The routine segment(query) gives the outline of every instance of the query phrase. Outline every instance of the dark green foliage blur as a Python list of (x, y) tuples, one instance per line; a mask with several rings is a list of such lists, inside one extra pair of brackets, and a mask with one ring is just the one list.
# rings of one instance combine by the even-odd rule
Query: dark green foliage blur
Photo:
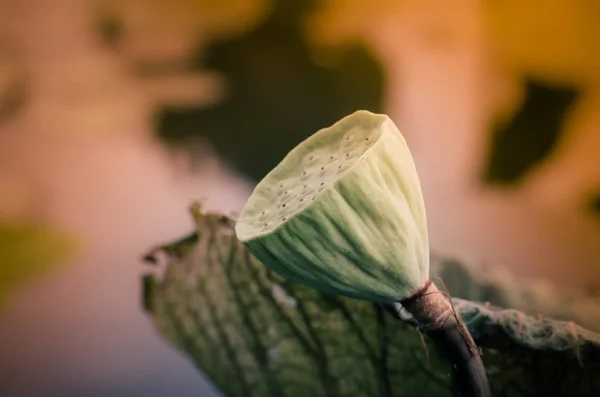
[(590, 207), (596, 214), (600, 216), (600, 193), (599, 193), (595, 195), (594, 195), (590, 201)]
[(71, 238), (43, 224), (0, 219), (0, 308), (4, 306), (14, 292), (25, 283), (46, 274), (49, 270), (59, 265), (75, 251), (75, 243)]
[(226, 159), (240, 171), (255, 180), (260, 179), (282, 159), (289, 150), (319, 129), (329, 125), (360, 108), (382, 113), (383, 73), (380, 66), (364, 47), (353, 47), (332, 55), (333, 67), (320, 66), (301, 36), (301, 24), (306, 13), (310, 11), (309, 1), (277, 1), (271, 16), (260, 26), (242, 37), (212, 44), (197, 54), (197, 67), (204, 70), (215, 70), (225, 75), (230, 95), (225, 102), (213, 107), (192, 109), (164, 108), (157, 114), (158, 135), (172, 145), (189, 145), (199, 138), (206, 138), (222, 158)]
[[(256, 180), (260, 179), (281, 160), (289, 150), (316, 131), (359, 109), (383, 112), (383, 88), (386, 80), (381, 66), (364, 45), (347, 48), (329, 56), (330, 66), (319, 64), (301, 35), (301, 24), (312, 8), (312, 1), (293, 2), (277, 0), (269, 18), (254, 30), (240, 37), (212, 43), (198, 50), (194, 67), (203, 70), (217, 71), (225, 76), (229, 91), (228, 98), (218, 105), (207, 107), (162, 107), (156, 115), (157, 133), (168, 144), (179, 147), (188, 147), (205, 138), (218, 153), (239, 171)], [(508, 119), (499, 120), (488, 130), (492, 137), (487, 162), (481, 171), (484, 183), (509, 184), (517, 182), (534, 166), (549, 155), (563, 132), (563, 123), (570, 107), (578, 97), (578, 91), (569, 87), (556, 87), (531, 79), (524, 79), (525, 101)], [(112, 26), (104, 26), (104, 35), (112, 37)]]
[(525, 79), (525, 98), (523, 103), (508, 120), (500, 120), (492, 130), (492, 140), (489, 152), (487, 167), (484, 171), (484, 177), (487, 182), (505, 184), (517, 182), (533, 167), (551, 153), (564, 131), (563, 124), (570, 108), (578, 97), (578, 91), (572, 88), (564, 87), (552, 87), (530, 79)]

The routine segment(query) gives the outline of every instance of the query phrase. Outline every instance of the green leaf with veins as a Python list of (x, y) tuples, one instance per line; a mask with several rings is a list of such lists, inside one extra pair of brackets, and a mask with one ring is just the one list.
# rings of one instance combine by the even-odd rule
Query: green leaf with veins
[[(287, 281), (271, 272), (248, 253), (233, 232), (233, 220), (217, 214), (204, 214), (196, 209), (197, 231), (183, 240), (163, 247), (170, 258), (162, 273), (149, 273), (144, 277), (146, 309), (160, 333), (192, 360), (226, 396), (417, 396), (451, 396), (450, 367), (432, 344), (424, 347), (416, 331), (407, 324), (392, 317), (377, 304), (327, 294)], [(475, 340), (483, 350), (483, 357), (494, 394), (498, 396), (590, 396), (600, 394), (600, 335), (572, 323), (531, 316), (514, 309), (504, 309), (483, 303), (453, 298), (454, 307), (463, 318)], [(454, 287), (467, 288), (469, 280), (475, 286), (479, 281), (485, 294), (490, 278), (474, 277), (471, 272), (471, 278), (463, 277)], [(433, 261), (432, 271), (443, 262)], [(477, 288), (471, 288), (469, 294), (474, 295)]]

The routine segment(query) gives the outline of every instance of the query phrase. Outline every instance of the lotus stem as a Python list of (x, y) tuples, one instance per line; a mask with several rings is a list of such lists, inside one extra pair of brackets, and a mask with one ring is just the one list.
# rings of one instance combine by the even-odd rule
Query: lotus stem
[(481, 351), (477, 346), (462, 320), (442, 291), (441, 292), (431, 280), (412, 296), (400, 302), (403, 307), (412, 317), (412, 323), (416, 325), (420, 331), (424, 331), (443, 352), (452, 364), (455, 386), (455, 390), (463, 397), (492, 397), (485, 369), (481, 357)]

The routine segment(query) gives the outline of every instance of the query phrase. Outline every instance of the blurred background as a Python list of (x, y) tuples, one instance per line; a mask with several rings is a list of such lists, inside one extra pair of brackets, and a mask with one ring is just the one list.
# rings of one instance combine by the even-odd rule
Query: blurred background
[(443, 0), (0, 0), (0, 352), (0, 395), (5, 396), (214, 396), (219, 394), (189, 361), (162, 340), (140, 308), (141, 255), (154, 244), (178, 238), (193, 229), (187, 210), (191, 200), (202, 199), (206, 208), (230, 213), (241, 210), (254, 185), (298, 142), (359, 108), (389, 114), (406, 137), (421, 177), (427, 209), (432, 251), (507, 269), (523, 280), (539, 279), (592, 292), (600, 286), (600, 158), (600, 3), (594, 0), (463, 0), (450, 2)]

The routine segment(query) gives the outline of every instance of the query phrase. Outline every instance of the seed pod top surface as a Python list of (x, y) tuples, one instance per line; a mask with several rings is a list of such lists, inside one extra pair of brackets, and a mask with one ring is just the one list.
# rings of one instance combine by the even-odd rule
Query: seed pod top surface
[(236, 223), (236, 234), (254, 256), (276, 272), (289, 279), (323, 291), (369, 300), (386, 302), (404, 299), (421, 287), (429, 278), (429, 253), (425, 212), (419, 179), (409, 150), (404, 139), (392, 121), (387, 116), (359, 110), (327, 128), (320, 130), (294, 148), (256, 187)]

